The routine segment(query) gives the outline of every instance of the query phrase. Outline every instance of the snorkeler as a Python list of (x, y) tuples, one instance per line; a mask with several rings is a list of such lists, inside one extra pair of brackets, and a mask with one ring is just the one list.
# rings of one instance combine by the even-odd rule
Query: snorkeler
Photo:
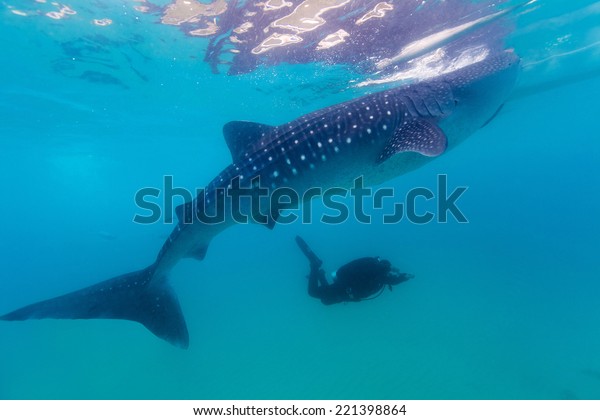
[(356, 259), (340, 267), (334, 275), (333, 283), (329, 285), (322, 267), (322, 262), (301, 237), (296, 236), (296, 242), (309, 261), (311, 270), (308, 276), (308, 294), (312, 297), (320, 299), (323, 304), (328, 305), (344, 302), (356, 302), (377, 297), (382, 293), (386, 286), (391, 290), (393, 286), (413, 278), (413, 275), (399, 272), (397, 268), (392, 267), (390, 262), (379, 258), (367, 257)]

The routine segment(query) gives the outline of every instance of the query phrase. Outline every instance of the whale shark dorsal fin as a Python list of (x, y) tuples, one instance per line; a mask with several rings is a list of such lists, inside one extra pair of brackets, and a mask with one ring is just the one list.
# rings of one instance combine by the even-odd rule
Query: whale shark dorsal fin
[(397, 153), (408, 152), (416, 152), (429, 157), (435, 157), (440, 155), (447, 149), (447, 140), (446, 136), (440, 128), (435, 124), (424, 119), (416, 119), (407, 122), (397, 129), (392, 137), (388, 142), (379, 157), (376, 163), (382, 163)]
[(266, 134), (274, 128), (268, 125), (245, 121), (231, 121), (223, 126), (223, 134), (226, 142), (229, 148), (234, 162), (239, 161), (244, 155), (244, 154), (260, 147), (262, 140), (264, 146), (266, 142)]

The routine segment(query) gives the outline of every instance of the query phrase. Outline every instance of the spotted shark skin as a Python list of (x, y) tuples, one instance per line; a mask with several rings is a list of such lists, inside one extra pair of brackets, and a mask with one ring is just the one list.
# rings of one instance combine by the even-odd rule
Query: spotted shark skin
[(414, 170), (456, 146), (488, 121), (502, 105), (516, 81), (519, 59), (512, 51), (503, 51), (480, 62), (437, 78), (372, 94), (310, 113), (288, 123), (273, 127), (249, 122), (232, 122), (224, 125), (224, 136), (232, 154), (233, 162), (214, 178), (196, 199), (177, 208), (179, 222), (163, 245), (154, 263), (145, 269), (116, 277), (83, 289), (21, 308), (0, 317), (6, 321), (46, 318), (79, 319), (103, 318), (132, 320), (141, 323), (157, 336), (176, 346), (188, 348), (189, 335), (179, 302), (168, 281), (169, 272), (183, 258), (203, 259), (211, 239), (237, 222), (230, 219), (218, 224), (206, 224), (193, 215), (202, 210), (208, 214), (220, 211), (216, 193), (230, 188), (235, 178), (241, 182), (256, 179), (272, 190), (283, 186), (293, 188), (300, 196), (310, 188), (349, 187), (355, 178), (363, 176), (366, 185), (374, 185)]

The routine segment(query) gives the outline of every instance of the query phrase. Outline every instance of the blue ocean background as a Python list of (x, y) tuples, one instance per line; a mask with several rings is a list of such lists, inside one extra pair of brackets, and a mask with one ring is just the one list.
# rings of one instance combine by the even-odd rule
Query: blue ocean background
[[(386, 183), (401, 197), (413, 187), (436, 188), (437, 174), (448, 174), (449, 187), (469, 186), (459, 204), (470, 223), (362, 224), (352, 220), (340, 225), (294, 223), (270, 231), (261, 226), (235, 226), (214, 239), (204, 261), (183, 260), (173, 272), (172, 282), (181, 302), (191, 336), (190, 349), (183, 351), (156, 338), (137, 323), (114, 320), (0, 322), (0, 398), (7, 399), (581, 399), (600, 399), (600, 195), (600, 127), (598, 97), (600, 90), (600, 3), (591, 1), (549, 1), (521, 19), (509, 42), (524, 59), (520, 83), (498, 117), (456, 149), (414, 172)], [(192, 189), (204, 186), (231, 161), (220, 129), (229, 120), (247, 120), (276, 125), (356, 95), (357, 91), (331, 89), (328, 80), (344, 80), (344, 69), (317, 64), (276, 66), (236, 77), (212, 73), (201, 59), (202, 40), (188, 38), (167, 25), (152, 24), (152, 18), (123, 13), (119, 3), (102, 10), (106, 16), (122, 16), (116, 25), (92, 28), (84, 19), (52, 21), (15, 15), (5, 3), (0, 10), (0, 179), (3, 185), (0, 212), (0, 313), (149, 265), (173, 226), (133, 224), (135, 192), (144, 187), (161, 187), (163, 175), (173, 175), (176, 185)], [(330, 271), (355, 258), (374, 255), (386, 258), (416, 277), (371, 301), (327, 307), (306, 295), (307, 262), (293, 240), (302, 234)], [(123, 85), (74, 77), (82, 68), (66, 51), (63, 43), (75, 40), (71, 49), (112, 64)], [(76, 39), (103, 30), (94, 50), (81, 51)]]

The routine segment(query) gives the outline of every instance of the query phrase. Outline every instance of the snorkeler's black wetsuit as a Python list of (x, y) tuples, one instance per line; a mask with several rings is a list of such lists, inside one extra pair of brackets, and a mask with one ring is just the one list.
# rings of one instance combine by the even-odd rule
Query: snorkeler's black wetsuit
[(310, 296), (320, 299), (324, 305), (328, 305), (342, 302), (359, 301), (366, 299), (382, 291), (386, 284), (383, 281), (384, 273), (380, 276), (376, 274), (380, 271), (377, 266), (379, 261), (377, 258), (365, 257), (353, 261), (343, 266), (337, 270), (335, 281), (331, 284), (328, 283), (323, 269), (316, 269), (311, 264), (311, 271), (309, 275), (308, 288), (308, 292)]
[(308, 294), (321, 300), (323, 304), (328, 305), (344, 302), (356, 302), (373, 297), (382, 291), (386, 285), (390, 286), (391, 279), (394, 285), (413, 277), (403, 273), (393, 275), (391, 264), (387, 261), (371, 257), (359, 258), (348, 263), (338, 269), (333, 283), (329, 285), (324, 271), (321, 267), (322, 262), (298, 235), (295, 240), (310, 262), (311, 271), (308, 277)]

